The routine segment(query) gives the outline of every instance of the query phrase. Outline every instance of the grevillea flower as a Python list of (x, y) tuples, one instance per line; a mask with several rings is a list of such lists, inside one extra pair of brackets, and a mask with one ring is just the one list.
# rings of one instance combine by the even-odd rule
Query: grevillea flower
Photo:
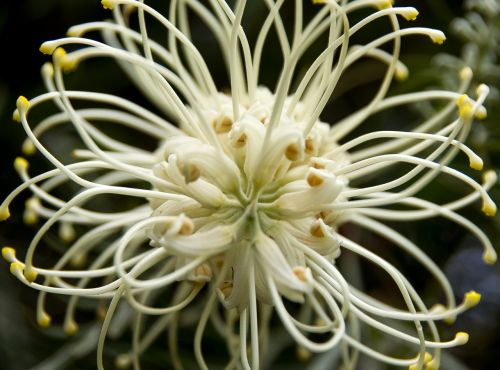
[[(109, 300), (98, 344), (98, 369), (103, 369), (102, 351), (109, 326), (120, 301), (126, 301), (134, 311), (132, 350), (118, 357), (117, 365), (139, 367), (140, 356), (160, 334), (167, 330), (173, 368), (183, 368), (177, 352), (179, 320), (187, 310), (194, 315), (194, 355), (200, 367), (207, 370), (202, 337), (209, 322), (227, 344), (229, 368), (259, 369), (271, 339), (268, 327), (274, 314), (305, 355), (341, 347), (344, 369), (354, 369), (360, 352), (385, 363), (415, 369), (438, 369), (441, 349), (467, 343), (468, 334), (459, 332), (454, 339), (440, 338), (435, 322), (452, 319), (478, 303), (481, 295), (471, 290), (459, 305), (443, 272), (418, 246), (383, 221), (411, 223), (434, 217), (445, 217), (474, 234), (484, 246), (484, 261), (493, 264), (497, 256), (485, 233), (456, 211), (481, 199), (483, 212), (493, 216), (497, 208), (486, 192), (496, 180), (494, 172), (485, 172), (483, 184), (448, 165), (458, 155), (466, 154), (473, 169), (482, 170), (482, 160), (464, 144), (475, 118), (484, 118), (488, 86), (479, 84), (476, 97), (464, 95), (473, 76), (469, 68), (462, 69), (458, 91), (424, 91), (388, 97), (391, 81), (405, 78), (409, 72), (399, 59), (401, 39), (423, 35), (440, 44), (445, 38), (442, 32), (427, 28), (400, 28), (400, 19), (414, 20), (419, 12), (409, 7), (394, 7), (388, 0), (316, 0), (314, 5), (295, 0), (293, 30), (286, 29), (280, 11), (285, 0), (265, 0), (268, 9), (255, 42), (249, 42), (242, 26), (247, 1), (238, 0), (233, 8), (224, 1), (171, 0), (167, 18), (140, 0), (102, 0), (103, 6), (113, 11), (113, 20), (79, 25), (70, 29), (67, 37), (44, 43), (40, 51), (53, 56), (53, 62), (43, 65), (42, 73), (48, 92), (29, 100), (20, 96), (14, 116), (29, 136), (22, 149), (26, 155), (39, 151), (55, 168), (30, 178), (27, 160), (18, 157), (14, 165), (24, 182), (0, 205), (1, 219), (9, 218), (9, 203), (26, 188), (34, 194), (26, 203), (25, 219), (29, 224), (44, 219), (21, 261), (12, 247), (3, 248), (3, 257), (11, 263), (11, 271), (22, 283), (41, 291), (38, 302), (38, 323), (45, 327), (52, 321), (44, 306), (47, 293), (70, 295), (63, 326), (68, 335), (76, 332), (75, 308), (81, 297)], [(158, 110), (159, 114), (113, 94), (66, 89), (64, 74), (93, 58), (113, 58)], [(340, 80), (354, 63), (363, 58), (373, 59), (387, 67), (372, 101), (336, 122), (323, 123), (320, 118)], [(432, 274), (446, 301), (435, 306), (425, 301), (400, 270), (338, 229), (345, 223), (356, 224), (390, 241)], [(337, 268), (345, 250), (381, 269), (394, 283), (402, 305), (392, 306), (355, 288)], [(374, 115), (420, 101), (433, 101), (439, 108), (434, 116), (404, 131), (369, 131)], [(229, 90), (216, 85), (207, 64), (191, 36), (191, 28), (197, 21), (212, 32), (228, 72)], [(65, 163), (43, 145), (43, 137), (63, 124), (74, 129), (85, 148), (74, 150), (75, 163)], [(441, 205), (419, 196), (437, 176), (452, 177), (473, 190), (467, 195)], [(57, 226), (68, 247), (53, 268), (38, 267), (35, 256), (44, 235)], [(409, 345), (407, 358), (385, 354), (362, 340), (359, 328), (363, 324)], [(260, 74), (270, 62), (263, 53), (265, 43), (277, 42), (282, 54), (281, 71), (273, 90), (260, 85)], [(352, 44), (353, 37), (367, 26), (386, 19), (392, 30), (363, 45)], [(152, 138), (154, 151), (137, 146), (106, 123)], [(61, 111), (34, 124), (30, 118), (38, 107), (52, 102)], [(165, 29), (168, 38), (154, 41), (148, 34), (147, 21), (153, 19)], [(102, 209), (118, 199), (122, 207), (119, 212)], [(66, 184), (75, 193), (68, 199), (62, 198)], [(94, 31), (100, 32), (102, 42), (85, 36)], [(365, 135), (351, 135), (359, 127), (367, 127)], [(304, 6), (313, 8), (314, 14), (306, 17)]]

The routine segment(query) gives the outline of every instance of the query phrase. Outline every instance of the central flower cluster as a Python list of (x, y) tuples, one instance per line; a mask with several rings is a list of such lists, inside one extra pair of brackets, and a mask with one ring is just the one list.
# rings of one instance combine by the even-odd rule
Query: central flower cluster
[[(279, 119), (280, 130), (268, 135), (267, 127), (273, 118), (274, 96), (266, 88), (258, 88), (254, 103), (239, 107), (239, 118), (235, 121), (231, 98), (221, 93), (214, 101), (218, 105), (211, 107), (209, 101), (201, 113), (212, 123), (210, 132), (191, 132), (195, 127), (182, 128), (188, 135), (173, 136), (165, 141), (156, 154), (162, 159), (153, 169), (153, 173), (166, 183), (155, 190), (187, 195), (183, 200), (151, 200), (154, 217), (167, 217), (165, 223), (154, 225), (149, 234), (153, 244), (164, 247), (174, 254), (189, 259), (216, 255), (215, 260), (226, 259), (227, 274), (221, 284), (220, 295), (228, 307), (244, 307), (247, 303), (248, 288), (239, 285), (248, 283), (249, 254), (255, 254), (256, 260), (257, 294), (259, 300), (271, 303), (268, 289), (265, 285), (263, 271), (273, 271), (281, 294), (292, 300), (301, 300), (301, 295), (311, 289), (304, 253), (296, 244), (306, 245), (333, 260), (340, 252), (336, 234), (340, 214), (329, 210), (329, 206), (342, 197), (342, 190), (347, 184), (347, 178), (336, 175), (336, 171), (349, 163), (347, 155), (336, 153), (333, 159), (330, 155), (338, 145), (329, 136), (330, 127), (325, 123), (318, 122), (308, 131), (306, 125), (300, 118), (306, 108), (290, 99), (286, 99), (284, 113)], [(190, 276), (191, 280), (211, 278), (218, 263), (207, 263)], [(205, 142), (195, 137), (206, 136)]]

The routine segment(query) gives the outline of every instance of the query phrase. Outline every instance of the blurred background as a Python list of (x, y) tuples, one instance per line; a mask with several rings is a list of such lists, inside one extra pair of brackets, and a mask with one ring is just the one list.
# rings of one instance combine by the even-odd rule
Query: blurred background
[[(498, 99), (500, 68), (497, 63), (500, 37), (500, 17), (490, 9), (476, 6), (489, 1), (473, 1), (466, 4), (458, 0), (396, 1), (399, 6), (416, 6), (421, 13), (415, 24), (441, 29), (449, 38), (442, 47), (421, 39), (403, 40), (402, 60), (410, 67), (411, 75), (408, 81), (393, 86), (393, 94), (428, 87), (455, 87), (457, 71), (461, 66), (460, 58), (465, 59), (475, 72), (475, 81), (488, 83), (494, 89), (488, 103), (488, 119), (476, 125), (469, 144), (485, 159), (485, 167), (497, 169), (500, 164), (500, 105)], [(71, 25), (107, 18), (110, 14), (95, 0), (1, 0), (0, 5), (0, 43), (2, 50), (0, 78), (0, 200), (21, 182), (12, 167), (13, 159), (21, 153), (20, 147), (25, 137), (22, 127), (12, 122), (11, 117), (18, 95), (33, 97), (45, 91), (39, 73), (41, 65), (49, 59), (37, 50), (43, 41), (63, 36)], [(487, 266), (482, 263), (479, 242), (447, 220), (434, 219), (414, 224), (397, 224), (398, 230), (415, 241), (443, 267), (453, 284), (458, 302), (466, 291), (475, 289), (484, 295), (480, 306), (463, 315), (452, 325), (444, 325), (440, 328), (445, 336), (452, 336), (457, 330), (471, 333), (469, 345), (447, 352), (443, 361), (443, 370), (466, 370), (499, 369), (498, 352), (500, 345), (500, 274), (498, 266)], [(35, 319), (36, 292), (23, 286), (8, 273), (8, 263), (0, 260), (0, 370), (32, 370), (95, 369), (95, 345), (99, 327), (90, 315), (84, 316), (81, 333), (68, 339), (57, 324), (48, 329), (38, 329)], [(363, 103), (364, 96), (369, 95), (382, 75), (383, 67), (375, 64), (362, 64), (355, 67), (341, 82), (331, 104), (322, 117), (323, 121), (332, 122), (350, 109)], [(369, 233), (346, 225), (346, 231), (407, 273), (423, 295), (431, 298), (437, 289), (420, 273), (419, 267), (384, 245), (385, 241)], [(24, 225), (22, 218), (25, 196), (20, 198), (12, 205), (10, 221), (0, 223), (0, 245), (13, 245), (21, 252), (34, 234), (34, 228)], [(342, 267), (370, 293), (383, 299), (389, 294), (384, 276), (346, 254)], [(99, 65), (99, 74), (75, 74), (74, 82), (90, 88), (94, 82), (105, 75), (105, 84), (113, 90), (122, 91), (142, 102), (142, 99), (112, 63)], [(500, 218), (485, 218), (476, 204), (462, 214), (480, 226), (495, 243), (500, 239)], [(287, 348), (288, 340), (278, 333), (284, 349), (278, 351), (279, 361), (271, 369), (324, 369), (312, 361), (304, 364), (296, 362), (293, 347)], [(109, 341), (106, 356), (110, 358), (128, 348), (130, 338), (125, 329), (126, 321), (115, 329), (117, 338)], [(148, 370), (170, 369), (163, 343), (159, 343), (147, 355)], [(426, 191), (430, 199), (441, 199), (464, 193), (445, 180), (440, 180)], [(34, 172), (38, 173), (50, 167), (41, 157), (34, 157), (30, 161)], [(60, 136), (51, 138), (55, 145), (71, 145), (72, 137), (58, 130)], [(433, 107), (416, 105), (409, 117), (432, 114)], [(272, 86), (277, 72), (272, 66), (263, 76), (264, 82)], [(363, 357), (359, 369), (386, 369)], [(399, 117), (383, 116), (373, 125), (390, 126)], [(266, 10), (259, 1), (250, 1), (248, 12), (258, 13)], [(222, 88), (227, 86), (225, 75), (215, 67), (214, 77)], [(162, 11), (168, 8), (168, 0), (150, 0), (150, 4)], [(266, 50), (266, 60), (279, 59), (279, 50)], [(258, 27), (250, 22), (244, 25), (250, 34), (258, 32)], [(64, 302), (55, 300), (51, 308), (60, 313)], [(500, 201), (500, 187), (496, 186), (491, 192), (495, 200)], [(455, 166), (468, 172), (467, 163), (457, 162)], [(388, 343), (386, 348), (397, 347), (399, 343)], [(331, 354), (333, 360), (325, 363), (334, 364), (335, 354)], [(333, 364), (323, 370), (336, 369)]]

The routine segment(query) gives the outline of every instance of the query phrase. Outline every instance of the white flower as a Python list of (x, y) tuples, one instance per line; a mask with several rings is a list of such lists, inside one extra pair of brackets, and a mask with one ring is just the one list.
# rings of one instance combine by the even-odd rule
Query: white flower
[[(478, 303), (481, 295), (470, 291), (457, 306), (450, 284), (438, 266), (411, 241), (379, 220), (411, 222), (433, 217), (445, 217), (472, 232), (483, 244), (485, 262), (494, 263), (497, 255), (484, 232), (455, 211), (482, 199), (484, 213), (492, 216), (497, 208), (486, 192), (496, 180), (494, 172), (486, 172), (483, 185), (448, 165), (460, 151), (469, 157), (471, 167), (480, 171), (483, 161), (464, 144), (475, 116), (483, 116), (488, 87), (480, 84), (475, 99), (463, 94), (471, 80), (470, 68), (462, 71), (459, 91), (429, 91), (386, 97), (393, 78), (404, 79), (409, 70), (398, 60), (402, 36), (423, 35), (440, 44), (445, 38), (441, 31), (425, 28), (400, 28), (398, 15), (412, 21), (419, 13), (412, 7), (393, 7), (389, 0), (320, 1), (312, 18), (303, 17), (303, 2), (296, 0), (293, 36), (288, 35), (279, 12), (284, 0), (264, 2), (270, 8), (252, 48), (241, 26), (246, 1), (239, 0), (233, 9), (223, 1), (171, 0), (168, 19), (140, 0), (102, 0), (104, 7), (113, 10), (114, 21), (86, 23), (69, 29), (68, 37), (44, 43), (40, 51), (53, 55), (53, 62), (43, 66), (42, 73), (48, 92), (32, 99), (20, 97), (14, 115), (29, 136), (22, 149), (29, 155), (37, 150), (54, 165), (54, 169), (30, 178), (26, 159), (17, 158), (15, 166), (24, 182), (0, 206), (1, 219), (9, 218), (8, 204), (23, 190), (30, 189), (34, 196), (26, 203), (25, 220), (31, 224), (42, 218), (46, 220), (35, 235), (22, 262), (11, 247), (3, 248), (3, 257), (11, 263), (11, 272), (22, 282), (41, 291), (38, 307), (38, 322), (44, 327), (51, 323), (43, 304), (48, 293), (71, 295), (63, 325), (68, 335), (78, 331), (74, 313), (79, 297), (111, 299), (99, 338), (98, 369), (103, 369), (102, 355), (106, 334), (119, 301), (126, 300), (135, 311), (132, 351), (117, 358), (117, 365), (138, 364), (142, 354), (162, 331), (167, 329), (174, 368), (182, 368), (177, 354), (178, 318), (190, 304), (197, 314), (193, 349), (200, 368), (207, 369), (202, 348), (202, 337), (209, 319), (226, 342), (230, 360), (228, 368), (258, 369), (267, 348), (272, 307), (303, 353), (327, 351), (342, 344), (345, 368), (355, 368), (359, 352), (396, 366), (438, 369), (441, 349), (466, 343), (467, 333), (458, 333), (454, 339), (440, 339), (435, 322), (450, 319)], [(432, 274), (446, 297), (446, 304), (429, 307), (399, 269), (339, 232), (339, 226), (348, 222), (357, 224), (389, 240)], [(62, 72), (71, 72), (87, 60), (101, 58), (114, 58), (130, 78), (163, 114), (164, 118), (126, 99), (110, 94), (66, 89)], [(345, 71), (361, 58), (374, 58), (388, 67), (375, 95), (365, 107), (330, 125), (319, 119)], [(355, 289), (338, 270), (336, 262), (345, 249), (383, 270), (395, 283), (406, 308), (395, 308)], [(375, 131), (347, 140), (347, 136), (379, 112), (419, 101), (444, 101), (437, 115), (407, 131)], [(191, 39), (190, 27), (195, 16), (214, 34), (228, 70), (230, 95), (223, 94), (214, 82), (207, 64)], [(63, 124), (72, 126), (86, 148), (74, 152), (77, 162), (65, 164), (41, 144), (41, 136)], [(448, 175), (473, 188), (469, 195), (443, 205), (419, 198), (419, 192), (440, 175)], [(361, 322), (405, 343), (414, 351), (406, 358), (391, 357), (364, 344), (357, 328)], [(55, 225), (70, 246), (53, 268), (38, 268), (33, 257), (42, 239)], [(262, 50), (272, 30), (276, 33), (284, 62), (275, 89), (259, 86), (259, 73), (269, 63)], [(364, 45), (351, 45), (351, 37), (372, 22), (387, 18), (393, 31)], [(157, 144), (155, 151), (145, 150), (111, 135), (104, 122), (151, 137)], [(34, 125), (28, 122), (28, 113), (51, 101), (62, 111)], [(167, 30), (167, 40), (154, 41), (149, 37), (145, 19), (153, 18)], [(110, 197), (123, 199), (124, 212), (104, 212), (98, 201)], [(387, 181), (376, 182), (378, 174), (403, 162), (411, 168)], [(69, 200), (59, 198), (60, 189), (69, 182), (81, 188)], [(153, 306), (168, 288), (173, 302), (168, 308)], [(376, 8), (364, 18), (351, 25), (351, 13)], [(143, 315), (160, 316), (143, 333)], [(105, 42), (83, 36), (99, 30)], [(401, 331), (398, 321), (413, 323), (413, 330)], [(138, 16), (138, 31), (130, 26), (135, 9)], [(382, 50), (383, 45), (392, 43), (392, 54)], [(300, 314), (286, 302), (293, 301), (300, 307)]]

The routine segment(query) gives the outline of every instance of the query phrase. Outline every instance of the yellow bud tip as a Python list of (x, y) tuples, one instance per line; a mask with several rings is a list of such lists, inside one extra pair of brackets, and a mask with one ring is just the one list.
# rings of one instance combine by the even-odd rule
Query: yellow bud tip
[(434, 359), (427, 363), (426, 366), (426, 370), (439, 370), (439, 363)]
[(11, 262), (11, 263), (15, 261), (16, 257), (16, 252), (14, 248), (6, 246), (2, 248), (2, 256), (6, 261)]
[(483, 160), (479, 157), (477, 157), (475, 156), (470, 158), (469, 163), (470, 167), (475, 170), (481, 171), (482, 170), (484, 165)]
[(298, 360), (302, 362), (306, 362), (309, 361), (312, 356), (312, 353), (306, 348), (302, 346), (298, 346), (296, 350), (296, 355)]
[(49, 327), (51, 323), (51, 318), (46, 312), (42, 311), (37, 314), (37, 322), (40, 327), (45, 328)]
[(395, 72), (395, 77), (397, 81), (403, 81), (407, 80), (409, 76), (409, 69), (404, 66), (397, 68)]
[(29, 156), (30, 156), (36, 153), (36, 148), (34, 144), (31, 140), (27, 139), (23, 142), (22, 147), (22, 151), (24, 155)]
[(459, 107), (459, 116), (464, 119), (468, 119), (472, 118), (473, 114), (472, 105), (470, 104), (465, 104)]
[(428, 352), (426, 352), (424, 356), (424, 363), (426, 364), (430, 362), (430, 360), (431, 362), (433, 358), (432, 355)]
[(485, 107), (484, 106), (480, 106), (476, 111), (475, 114), (475, 118), (479, 120), (483, 120), (487, 118), (487, 111)]
[(472, 291), (467, 292), (464, 297), (464, 303), (466, 307), (470, 308), (475, 306), (478, 305), (481, 299), (481, 294), (480, 294), (475, 291), (471, 290)]
[(127, 354), (121, 354), (117, 356), (115, 360), (115, 366), (119, 369), (127, 369), (130, 367), (131, 363), (131, 359), (129, 355)]
[(476, 94), (479, 98), (479, 96), (487, 95), (489, 93), (490, 89), (487, 85), (483, 84), (480, 84), (476, 89)]
[(78, 64), (77, 60), (70, 58), (67, 53), (62, 47), (58, 47), (54, 52), (53, 56), (54, 60), (55, 63), (61, 67), (64, 71), (65, 72), (70, 72), (76, 69), (76, 68)]
[(10, 216), (10, 211), (7, 206), (2, 206), (4, 207), (0, 207), (0, 221), (4, 221), (8, 219)]
[(461, 107), (469, 103), (470, 99), (468, 95), (466, 94), (461, 94), (456, 100), (456, 105), (459, 107)]
[(428, 35), (432, 41), (433, 42), (437, 44), (443, 44), (443, 43), (446, 39), (446, 37), (444, 33), (442, 31), (434, 30), (435, 31)]
[(71, 318), (70, 320), (66, 320), (64, 324), (63, 329), (66, 335), (71, 336), (73, 336), (78, 332), (79, 328), (78, 324), (73, 320)]
[(445, 323), (449, 325), (450, 325), (454, 324), (456, 320), (456, 316), (450, 316), (443, 319), (444, 324)]
[(46, 55), (51, 55), (54, 53), (55, 49), (55, 47), (53, 43), (49, 42), (45, 42), (43, 43), (42, 43), (39, 49), (40, 52)]
[(407, 20), (410, 21), (414, 21), (418, 17), (419, 13), (417, 9), (413, 8), (409, 7), (411, 8), (404, 9), (406, 10), (400, 14)]
[(21, 157), (17, 157), (14, 162), (14, 168), (15, 168), (17, 172), (24, 172), (28, 170), (29, 166), (29, 162), (25, 159)]
[(19, 278), (22, 276), (24, 267), (21, 263), (17, 262), (12, 262), (10, 265), (10, 273)]
[(380, 0), (379, 2), (375, 4), (376, 7), (380, 10), (381, 10), (392, 7), (394, 3), (394, 0)]
[(30, 283), (35, 281), (38, 275), (38, 274), (32, 267), (28, 266), (24, 269), (24, 275), (27, 281), (30, 282)]
[(492, 184), (496, 183), (497, 179), (497, 175), (495, 171), (493, 170), (489, 170), (485, 172), (483, 176), (483, 181), (486, 183), (492, 183)]
[(112, 10), (114, 7), (116, 2), (112, 0), (101, 0), (101, 3), (104, 9), (107, 9)]
[(486, 216), (493, 217), (495, 216), (497, 211), (497, 207), (495, 203), (489, 198), (485, 199), (483, 201), (482, 211)]
[(487, 264), (492, 265), (496, 263), (497, 257), (496, 253), (493, 251), (487, 250), (483, 255), (483, 261)]
[(467, 343), (469, 339), (469, 334), (465, 332), (457, 332), (455, 336), (455, 340), (457, 341), (459, 345), (463, 345)]
[(471, 68), (467, 66), (461, 69), (459, 73), (459, 76), (462, 81), (469, 80), (472, 78), (473, 74), (473, 72)]
[(18, 110), (16, 109), (13, 113), (12, 117), (13, 121), (17, 122), (21, 122), (20, 114)]
[(43, 76), (46, 76), (52, 78), (52, 77), (54, 74), (54, 68), (52, 63), (51, 62), (47, 62), (43, 64), (41, 71)]
[[(16, 102), (16, 106), (18, 111), (20, 112), (24, 112), (28, 111), (30, 104), (27, 98), (23, 96), (19, 96)], [(15, 111), (14, 114), (15, 116)]]
[(82, 33), (81, 27), (77, 26), (72, 26), (74, 27), (71, 27), (67, 30), (66, 35), (69, 37), (79, 37), (83, 34)]

